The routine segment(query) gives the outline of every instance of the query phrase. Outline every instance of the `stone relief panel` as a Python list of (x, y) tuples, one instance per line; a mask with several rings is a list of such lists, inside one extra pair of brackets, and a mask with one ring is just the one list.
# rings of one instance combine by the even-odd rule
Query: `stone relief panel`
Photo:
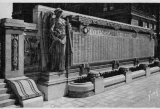
[(24, 65), (25, 67), (34, 66), (40, 63), (40, 44), (38, 40), (37, 40), (35, 36), (25, 36), (24, 43), (24, 56), (25, 54), (24, 61)]
[(12, 63), (11, 61), (12, 66), (11, 64), (12, 68), (11, 66), (12, 71), (18, 70), (18, 62), (19, 54), (18, 56), (19, 51), (18, 53), (19, 45), (18, 46), (19, 41), (19, 35), (17, 34), (13, 34), (10, 36), (12, 37), (11, 40), (12, 45), (11, 43), (12, 53), (11, 51), (12, 55), (11, 53), (12, 59), (11, 58)]

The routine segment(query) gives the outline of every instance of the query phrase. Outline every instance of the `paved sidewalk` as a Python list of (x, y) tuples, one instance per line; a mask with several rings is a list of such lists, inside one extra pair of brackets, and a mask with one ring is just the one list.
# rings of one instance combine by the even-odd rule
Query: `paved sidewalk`
[(68, 107), (75, 108), (79, 108), (77, 107), (83, 108), (87, 108), (94, 107), (98, 108), (105, 107), (121, 107), (119, 108), (126, 107), (138, 107), (136, 108), (145, 107), (160, 107), (160, 72), (155, 73), (157, 74), (153, 74), (149, 77), (145, 77), (138, 80), (134, 81), (133, 82), (104, 92), (90, 97), (82, 98), (74, 98), (64, 97), (50, 101), (45, 101), (43, 105), (44, 105), (44, 108), (70, 108)]

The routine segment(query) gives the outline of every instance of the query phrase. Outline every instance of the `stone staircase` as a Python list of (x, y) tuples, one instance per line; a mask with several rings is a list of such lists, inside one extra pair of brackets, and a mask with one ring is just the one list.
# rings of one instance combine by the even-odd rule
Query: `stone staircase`
[(13, 94), (11, 90), (8, 86), (7, 83), (6, 84), (4, 79), (0, 79), (0, 107), (15, 108), (19, 106), (16, 106), (17, 102), (15, 95)]

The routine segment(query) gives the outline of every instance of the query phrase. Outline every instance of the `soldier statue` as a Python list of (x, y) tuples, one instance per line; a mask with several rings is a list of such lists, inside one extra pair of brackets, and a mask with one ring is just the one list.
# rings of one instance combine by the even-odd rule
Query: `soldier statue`
[[(56, 17), (55, 18), (51, 17), (50, 22), (50, 33), (49, 37), (51, 38), (51, 44), (49, 46), (49, 52), (50, 56), (49, 61), (50, 61), (49, 63), (49, 67), (51, 71), (56, 71), (63, 72), (65, 69), (65, 58), (66, 60), (65, 56), (66, 52), (65, 54), (66, 48), (66, 25), (67, 25), (66, 21), (62, 18), (61, 17), (63, 11), (61, 10), (63, 9), (57, 8), (54, 12)], [(69, 26), (70, 28), (71, 30), (71, 25)]]

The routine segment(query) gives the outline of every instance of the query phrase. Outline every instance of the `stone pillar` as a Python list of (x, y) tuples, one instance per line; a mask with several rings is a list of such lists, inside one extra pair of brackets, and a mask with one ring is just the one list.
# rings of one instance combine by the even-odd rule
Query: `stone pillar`
[(90, 68), (89, 64), (82, 64), (80, 67), (80, 73), (81, 75), (88, 74), (90, 70)]
[(147, 78), (149, 75), (150, 77), (150, 72), (151, 74), (150, 69), (147, 64), (141, 64), (140, 63), (139, 68), (145, 70)]
[(134, 66), (138, 66), (139, 62), (139, 60), (140, 59), (136, 58), (134, 60)]
[(113, 61), (112, 66), (112, 70), (117, 70), (119, 66), (119, 62), (117, 61)]
[(24, 76), (24, 40), (23, 33), (25, 28), (24, 21), (22, 20), (5, 19), (1, 19), (2, 26), (4, 33), (4, 41), (5, 39), (4, 46), (4, 56), (4, 68), (3, 70), (4, 78), (12, 78)]
[(103, 77), (100, 77), (100, 73), (96, 71), (92, 70), (88, 73), (88, 78), (90, 78), (90, 79), (93, 83), (94, 84), (94, 88), (95, 94), (101, 93), (104, 92), (104, 81)]
[(30, 78), (24, 76), (24, 31), (26, 26), (25, 25), (24, 21), (22, 20), (7, 19), (5, 18), (6, 19), (1, 19), (1, 28), (3, 31), (3, 39), (2, 37), (4, 44), (3, 42), (4, 60), (4, 65), (3, 71), (4, 77), (7, 81), (7, 82), (19, 101), (22, 107), (42, 107), (43, 105), (43, 99), (42, 94), (38, 89), (35, 83), (32, 79), (28, 79)]
[(120, 69), (119, 67), (119, 72), (123, 73), (125, 75), (126, 79), (126, 83), (128, 83), (132, 82), (132, 72), (128, 69), (130, 68), (125, 67), (121, 67)]

